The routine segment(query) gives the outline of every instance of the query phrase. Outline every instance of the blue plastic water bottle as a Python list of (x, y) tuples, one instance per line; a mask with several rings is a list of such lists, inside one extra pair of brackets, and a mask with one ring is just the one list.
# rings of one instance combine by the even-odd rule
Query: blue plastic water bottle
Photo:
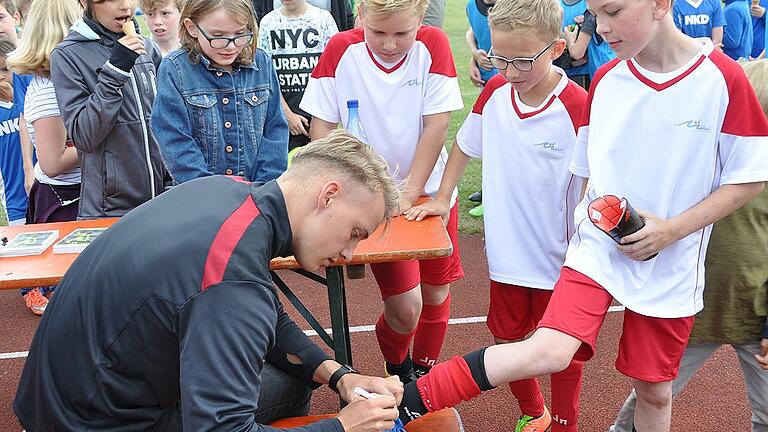
[(346, 127), (347, 131), (365, 143), (369, 143), (362, 125), (359, 115), (359, 105), (358, 100), (348, 100), (347, 103), (348, 113), (348, 117)]

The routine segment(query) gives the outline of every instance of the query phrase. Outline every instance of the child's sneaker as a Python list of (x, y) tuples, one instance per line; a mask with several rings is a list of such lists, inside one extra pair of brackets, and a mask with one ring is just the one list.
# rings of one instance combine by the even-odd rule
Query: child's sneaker
[(483, 206), (482, 204), (473, 208), (468, 211), (469, 215), (473, 217), (482, 217), (484, 212), (483, 210)]
[(26, 294), (23, 297), (27, 306), (33, 314), (40, 316), (44, 313), (49, 301), (45, 296), (41, 293), (39, 288), (34, 288)]
[(515, 432), (543, 432), (547, 430), (551, 423), (551, 416), (546, 406), (542, 415), (536, 418), (525, 415), (521, 416), (516, 425)]

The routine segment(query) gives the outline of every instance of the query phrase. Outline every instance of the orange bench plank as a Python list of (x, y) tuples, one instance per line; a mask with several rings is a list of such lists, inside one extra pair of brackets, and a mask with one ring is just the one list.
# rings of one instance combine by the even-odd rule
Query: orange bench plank
[[(407, 432), (464, 432), (463, 426), (458, 412), (452, 408), (447, 408), (440, 411), (428, 414), (421, 418), (409, 423), (406, 427)], [(334, 413), (333, 414), (319, 415), (283, 419), (271, 424), (271, 426), (281, 428), (287, 428), (303, 426), (325, 419), (335, 417)]]

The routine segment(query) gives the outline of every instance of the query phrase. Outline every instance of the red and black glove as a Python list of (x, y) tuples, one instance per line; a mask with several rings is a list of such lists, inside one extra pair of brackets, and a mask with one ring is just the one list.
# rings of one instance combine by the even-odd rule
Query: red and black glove
[(642, 229), (645, 225), (644, 221), (628, 202), (625, 198), (619, 198), (613, 195), (605, 195), (595, 199), (589, 204), (588, 209), (589, 218), (597, 228), (609, 235), (616, 243), (620, 243), (621, 238), (632, 234)]

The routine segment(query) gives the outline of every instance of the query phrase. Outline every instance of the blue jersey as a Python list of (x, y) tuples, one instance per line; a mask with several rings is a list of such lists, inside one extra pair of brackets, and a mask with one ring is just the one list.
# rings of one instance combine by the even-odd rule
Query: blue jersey
[[(469, 0), (466, 8), (466, 12), (470, 26), (474, 34), (478, 48), (483, 50), (489, 53), (491, 49), (491, 41), (490, 30), (487, 18), (487, 15), (490, 5), (486, 5), (482, 0)], [(499, 71), (495, 69), (487, 70), (480, 68), (481, 78), (486, 82)]]
[(14, 104), (20, 109), (23, 114), (24, 110), (24, 103), (27, 89), (34, 76), (32, 75), (19, 75), (13, 72)]
[(719, 0), (699, 0), (698, 2), (686, 0), (676, 0), (673, 6), (673, 15), (676, 26), (685, 34), (694, 38), (701, 37), (712, 37), (712, 29), (716, 27), (723, 27), (725, 23), (722, 6)]
[[(766, 25), (766, 13), (760, 18), (752, 17), (753, 38), (753, 42), (751, 56), (755, 58), (759, 56), (766, 46), (765, 41), (766, 31), (765, 33)], [(760, 0), (759, 5), (765, 8), (768, 8), (768, 0)]]
[[(588, 75), (591, 79), (596, 71), (604, 64), (616, 57), (615, 54), (608, 43), (602, 40), (596, 32), (594, 32), (589, 43), (587, 50), (587, 63), (581, 66), (577, 67), (566, 68), (565, 71), (568, 76)], [(586, 0), (582, 0), (572, 4), (568, 4), (561, 0), (561, 5), (564, 11), (563, 20), (563, 24), (564, 28), (576, 23), (575, 18), (584, 15), (587, 9)], [(583, 37), (581, 33), (579, 37)]]
[(19, 123), (20, 111), (15, 104), (0, 101), (0, 173), (5, 191), (4, 196), (5, 200), (3, 204), (7, 211), (9, 221), (24, 219), (26, 215), (27, 197), (24, 187), (24, 172), (19, 133)]

